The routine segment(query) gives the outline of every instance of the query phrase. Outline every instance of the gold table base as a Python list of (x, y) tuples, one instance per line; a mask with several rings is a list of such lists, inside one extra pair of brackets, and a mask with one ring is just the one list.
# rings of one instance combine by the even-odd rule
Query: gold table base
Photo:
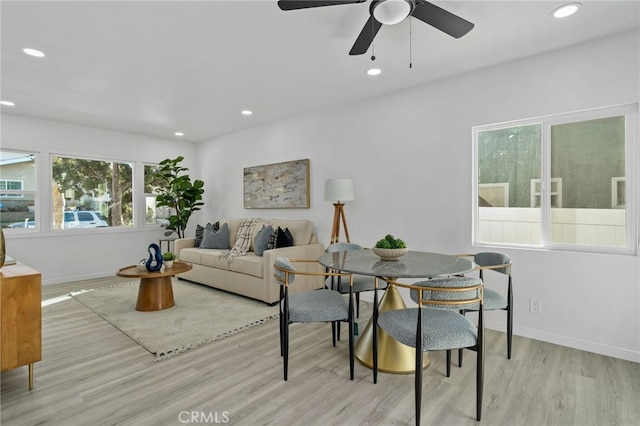
[[(404, 374), (413, 373), (415, 370), (415, 349), (409, 346), (403, 344), (394, 339), (381, 329), (379, 329), (378, 336), (378, 371), (389, 373)], [(373, 335), (374, 329), (373, 318), (371, 318), (364, 329), (355, 346), (355, 356), (362, 364), (369, 368), (373, 368)], [(395, 285), (389, 284), (379, 304), (379, 313), (393, 310), (406, 308), (404, 301)], [(424, 353), (423, 358), (423, 368), (429, 367), (430, 359), (428, 353)]]

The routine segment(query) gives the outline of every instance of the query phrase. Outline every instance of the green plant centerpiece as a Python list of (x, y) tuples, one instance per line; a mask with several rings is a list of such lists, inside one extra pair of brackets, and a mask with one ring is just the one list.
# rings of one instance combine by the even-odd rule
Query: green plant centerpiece
[(175, 260), (175, 255), (171, 252), (166, 252), (162, 254), (163, 258), (163, 261), (171, 261)]
[(384, 238), (378, 241), (375, 245), (372, 250), (377, 255), (383, 260), (397, 260), (408, 252), (408, 249), (406, 244), (402, 239), (396, 238), (391, 234), (387, 234)]
[(174, 209), (175, 213), (169, 216), (166, 228), (165, 236), (168, 236), (175, 232), (179, 238), (184, 238), (184, 234), (190, 217), (193, 212), (198, 210), (205, 203), (201, 201), (204, 190), (204, 181), (196, 179), (192, 182), (189, 174), (183, 174), (190, 169), (178, 165), (185, 159), (181, 155), (174, 159), (165, 159), (159, 163), (158, 176), (166, 183), (157, 189), (156, 206), (165, 206)]

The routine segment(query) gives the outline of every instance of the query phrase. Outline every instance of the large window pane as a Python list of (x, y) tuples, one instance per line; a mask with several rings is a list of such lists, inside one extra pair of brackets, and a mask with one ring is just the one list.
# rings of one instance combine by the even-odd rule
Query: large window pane
[(488, 125), (474, 128), (475, 187), (478, 197), (474, 200), (475, 218), (474, 244), (536, 245), (547, 248), (636, 254), (637, 235), (635, 223), (637, 200), (636, 180), (637, 158), (629, 155), (637, 136), (637, 104), (633, 104), (550, 116), (510, 123), (506, 125)]
[(478, 237), (479, 241), (527, 244), (539, 244), (541, 219), (538, 187), (530, 182), (540, 181), (541, 171), (541, 144), (540, 140), (541, 128), (539, 124), (528, 125), (482, 131), (477, 134), (478, 182)]
[(36, 187), (37, 183), (36, 174), (36, 155), (32, 153), (2, 150), (0, 154), (0, 223), (2, 228), (27, 229), (36, 227)]
[(624, 206), (626, 200), (624, 183), (625, 173), (625, 116), (618, 116), (556, 125), (551, 126), (551, 179), (562, 181), (562, 205), (551, 205), (551, 242), (598, 246), (613, 246), (624, 247), (626, 243), (626, 213)]
[(133, 226), (132, 184), (133, 170), (131, 164), (108, 161), (83, 159), (56, 156), (52, 158), (53, 204), (52, 208), (53, 216), (53, 229), (71, 229), (94, 228), (109, 226)]

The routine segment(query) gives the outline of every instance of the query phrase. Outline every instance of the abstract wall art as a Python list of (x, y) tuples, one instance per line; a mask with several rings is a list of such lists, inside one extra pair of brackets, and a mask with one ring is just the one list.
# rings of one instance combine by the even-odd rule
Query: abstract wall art
[(263, 208), (310, 208), (309, 185), (309, 159), (298, 160), (264, 165), (244, 168), (243, 186), (244, 190), (244, 208), (248, 209)]

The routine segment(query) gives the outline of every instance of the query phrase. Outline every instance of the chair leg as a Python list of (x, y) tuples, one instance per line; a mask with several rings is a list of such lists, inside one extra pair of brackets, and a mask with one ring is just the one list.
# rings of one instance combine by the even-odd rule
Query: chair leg
[(511, 359), (512, 347), (512, 340), (513, 318), (513, 314), (511, 306), (509, 306), (507, 310), (507, 359)]
[(423, 363), (422, 340), (422, 320), (421, 309), (418, 309), (418, 315), (416, 339), (416, 346), (415, 351), (416, 355), (415, 362), (415, 402), (414, 400), (415, 408), (415, 422), (416, 426), (420, 425), (422, 393), (423, 373)]
[(354, 368), (355, 364), (354, 355), (354, 321), (353, 316), (352, 303), (350, 303), (350, 311), (348, 325), (349, 323), (349, 352), (350, 374), (350, 380), (354, 380)]
[(283, 359), (283, 363), (284, 381), (288, 381), (288, 365), (289, 343), (289, 333), (288, 320), (283, 329), (284, 330), (284, 334), (283, 353), (284, 351)]
[(447, 350), (446, 351), (446, 376), (449, 377), (450, 377), (451, 359), (451, 350), (449, 349)]
[(375, 385), (377, 382), (378, 352), (378, 329), (379, 331), (378, 322), (378, 292), (376, 287), (374, 294), (373, 317), (372, 321), (373, 329), (372, 338), (373, 352), (372, 356), (373, 360), (373, 381)]
[[(460, 369), (462, 367), (463, 357), (463, 348), (460, 348), (458, 352), (458, 365)], [(464, 316), (466, 312), (467, 311), (463, 309), (459, 311)]]
[(332, 321), (331, 323), (332, 331), (332, 341), (333, 347), (336, 347), (337, 332), (337, 328), (339, 331), (339, 325), (336, 324), (336, 321)]
[(511, 359), (512, 347), (512, 341), (513, 319), (513, 301), (512, 278), (509, 274), (508, 291), (507, 300), (508, 304), (507, 305), (507, 359)]
[(477, 422), (481, 420), (482, 409), (483, 393), (484, 371), (484, 341), (478, 345), (477, 358), (477, 384), (476, 382), (477, 390), (476, 388), (477, 396), (477, 411), (476, 416)]

